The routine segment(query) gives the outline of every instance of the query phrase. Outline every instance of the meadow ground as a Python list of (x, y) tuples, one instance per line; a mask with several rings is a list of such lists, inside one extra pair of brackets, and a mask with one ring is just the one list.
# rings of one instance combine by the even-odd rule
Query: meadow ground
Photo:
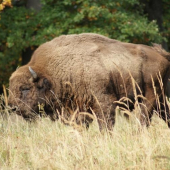
[(50, 169), (59, 170), (134, 170), (170, 170), (170, 131), (165, 123), (156, 115), (154, 116), (150, 128), (143, 127), (142, 129), (137, 119), (133, 116), (128, 120), (118, 113), (116, 120), (116, 124), (111, 132), (105, 131), (100, 132), (96, 120), (90, 125), (89, 129), (77, 130), (70, 126), (65, 125), (59, 121), (51, 122), (48, 118), (44, 118), (34, 123), (30, 123), (17, 116), (13, 115), (4, 119), (0, 117), (0, 170), (29, 170), (52, 170)]

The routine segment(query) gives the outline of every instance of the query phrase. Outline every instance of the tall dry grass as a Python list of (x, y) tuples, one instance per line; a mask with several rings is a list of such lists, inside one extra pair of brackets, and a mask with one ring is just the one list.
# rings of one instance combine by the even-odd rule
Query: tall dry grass
[(170, 170), (170, 131), (165, 123), (156, 115), (155, 115), (149, 128), (141, 127), (138, 120), (135, 116), (135, 114), (131, 114), (129, 120), (122, 116), (119, 110), (117, 112), (116, 123), (112, 131), (108, 132), (107, 130), (100, 132), (96, 120), (91, 124), (88, 130), (84, 129), (79, 131), (70, 126), (65, 125), (59, 121), (51, 122), (48, 118), (44, 118), (34, 123), (30, 123), (17, 116), (12, 114), (8, 117), (8, 111), (6, 107), (2, 107), (3, 98), (1, 95), (1, 105), (0, 112), (2, 113), (0, 119), (0, 169), (5, 170), (27, 169), (44, 170), (52, 169), (57, 170), (106, 170), (110, 169), (119, 170), (133, 170), (131, 169), (139, 170)]
[[(44, 170), (52, 169), (57, 170), (114, 170), (170, 170), (170, 130), (165, 122), (157, 116), (156, 112), (152, 119), (151, 125), (147, 128), (141, 125), (139, 121), (139, 115), (141, 111), (139, 106), (138, 99), (139, 98), (143, 97), (134, 90), (136, 102), (135, 103), (135, 110), (131, 114), (127, 109), (122, 112), (117, 108), (116, 122), (112, 131), (104, 130), (100, 132), (96, 118), (88, 129), (76, 129), (75, 126), (65, 126), (60, 120), (53, 122), (47, 118), (43, 118), (33, 123), (24, 120), (20, 117), (13, 114), (9, 114), (7, 96), (5, 92), (0, 97), (0, 169), (5, 170), (27, 169)], [(133, 80), (133, 89), (139, 88)], [(124, 113), (130, 116), (128, 121), (123, 114)], [(128, 100), (126, 97), (119, 101), (121, 104), (123, 100)], [(153, 84), (153, 89), (156, 89), (154, 83)], [(159, 106), (159, 100), (157, 102)]]

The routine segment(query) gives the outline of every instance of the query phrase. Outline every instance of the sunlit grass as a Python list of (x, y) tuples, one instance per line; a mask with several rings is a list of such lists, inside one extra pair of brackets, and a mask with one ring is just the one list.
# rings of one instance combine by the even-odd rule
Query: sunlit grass
[(142, 127), (134, 116), (130, 117), (130, 120), (128, 120), (120, 114), (118, 114), (114, 128), (111, 132), (103, 131), (101, 133), (95, 120), (91, 125), (87, 131), (86, 129), (79, 131), (70, 126), (65, 125), (59, 121), (53, 122), (46, 118), (41, 119), (35, 123), (30, 123), (25, 121), (20, 117), (13, 115), (6, 119), (0, 118), (0, 169), (45, 169), (68, 170), (72, 169), (81, 170), (87, 169), (88, 170), (99, 170), (110, 169), (123, 170), (139, 169), (156, 170), (160, 169), (166, 170), (170, 169), (170, 131), (165, 123), (160, 118), (154, 115), (150, 128)]

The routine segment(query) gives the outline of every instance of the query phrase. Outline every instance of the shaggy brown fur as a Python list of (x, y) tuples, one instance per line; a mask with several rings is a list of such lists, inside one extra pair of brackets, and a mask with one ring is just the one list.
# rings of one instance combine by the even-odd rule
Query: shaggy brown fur
[[(81, 112), (90, 112), (93, 110), (97, 117), (101, 128), (103, 125), (103, 120), (110, 128), (114, 124), (115, 118), (115, 109), (117, 105), (115, 102), (125, 96), (135, 102), (134, 83), (135, 82), (137, 96), (138, 95), (143, 95), (146, 99), (139, 99), (139, 102), (142, 102), (146, 105), (147, 109), (141, 105), (142, 112), (141, 117), (141, 123), (145, 123), (148, 124), (153, 113), (153, 109), (156, 108), (156, 98), (153, 87), (153, 80), (160, 100), (163, 104), (162, 90), (157, 76), (160, 75), (165, 86), (168, 80), (168, 76), (170, 71), (170, 64), (169, 62), (170, 54), (163, 50), (160, 46), (156, 45), (152, 47), (127, 43), (125, 43), (96, 34), (86, 33), (82, 34), (66, 35), (61, 36), (41, 45), (34, 53), (30, 62), (26, 65), (16, 70), (11, 76), (9, 89), (10, 89), (9, 101), (11, 104), (19, 107), (18, 113), (28, 118), (33, 112), (38, 113), (37, 103), (43, 103), (45, 106), (46, 113), (55, 119), (55, 114), (54, 110), (58, 110), (60, 114), (62, 106), (70, 114), (77, 109)], [(38, 78), (34, 81), (29, 70), (29, 65), (37, 73)], [(165, 112), (161, 112), (160, 114), (164, 120), (169, 119), (169, 110), (166, 118)], [(132, 103), (129, 106), (132, 110), (134, 107)], [(54, 106), (48, 106), (50, 102)], [(85, 121), (92, 121), (89, 119), (85, 119)], [(163, 105), (161, 109), (165, 110)], [(165, 107), (168, 108), (166, 103)]]

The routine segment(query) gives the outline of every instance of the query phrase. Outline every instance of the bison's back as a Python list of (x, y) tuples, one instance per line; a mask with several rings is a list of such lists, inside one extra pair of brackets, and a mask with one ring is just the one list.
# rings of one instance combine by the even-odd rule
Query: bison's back
[[(77, 86), (89, 86), (87, 87), (97, 92), (100, 91), (104, 92), (107, 89), (105, 89), (111, 81), (114, 86), (114, 88), (119, 89), (120, 93), (121, 93), (120, 85), (126, 84), (130, 82), (132, 76), (138, 84), (142, 86), (143, 77), (150, 77), (150, 75), (156, 76), (158, 71), (155, 72), (155, 70), (159, 70), (160, 66), (159, 60), (163, 61), (161, 64), (166, 62), (164, 58), (158, 54), (153, 50), (149, 47), (142, 46), (133, 44), (125, 43), (115, 40), (96, 34), (85, 33), (83, 34), (63, 35), (52, 40), (42, 45), (37, 49), (32, 58), (31, 62), (35, 65), (41, 66), (46, 69), (46, 71), (53, 79), (57, 85), (61, 84), (61, 81), (67, 81), (71, 82)], [(155, 60), (151, 59), (156, 55), (159, 55)], [(154, 54), (150, 54), (151, 51)]]
[[(132, 66), (134, 62), (137, 68), (140, 62), (138, 57), (138, 59), (132, 56), (129, 52), (119, 41), (110, 39), (96, 34), (91, 34), (85, 33), (80, 35), (74, 34), (76, 35), (64, 35), (56, 38), (51, 41), (44, 44), (40, 46), (34, 54), (31, 60), (35, 62), (35, 64), (40, 65), (39, 62), (44, 62), (40, 64), (44, 66), (48, 70), (50, 70), (50, 74), (56, 74), (53, 76), (61, 76), (62, 78), (72, 75), (82, 75), (81, 77), (87, 76), (92, 78), (104, 76), (106, 79), (106, 75), (115, 69), (118, 70), (123, 68), (129, 70)], [(134, 69), (135, 72), (135, 66)]]

